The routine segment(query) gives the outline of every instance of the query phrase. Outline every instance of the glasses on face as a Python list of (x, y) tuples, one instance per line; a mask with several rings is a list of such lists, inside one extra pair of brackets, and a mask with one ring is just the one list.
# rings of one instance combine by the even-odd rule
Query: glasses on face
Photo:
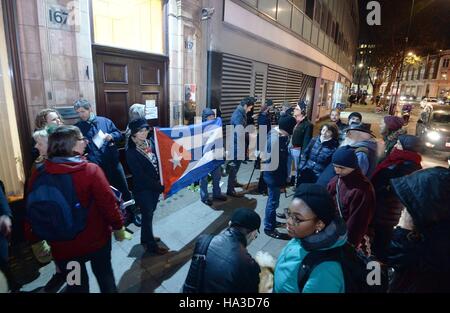
[(303, 222), (314, 220), (316, 218), (306, 219), (301, 219), (299, 218), (294, 214), (287, 208), (283, 210), (287, 220), (288, 219), (291, 218), (295, 226), (297, 226), (301, 224)]
[(81, 138), (76, 139), (79, 141), (85, 141), (89, 140), (85, 137), (81, 137)]

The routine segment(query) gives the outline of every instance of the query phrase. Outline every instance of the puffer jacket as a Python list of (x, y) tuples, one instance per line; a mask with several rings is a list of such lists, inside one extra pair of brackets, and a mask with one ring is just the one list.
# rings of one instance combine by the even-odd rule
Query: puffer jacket
[(311, 140), (301, 157), (299, 169), (300, 173), (308, 169), (312, 170), (317, 178), (325, 169), (330, 163), (333, 154), (336, 150), (338, 146), (337, 140), (333, 139), (323, 142), (320, 141), (320, 135)]
[(209, 293), (258, 293), (260, 267), (247, 251), (246, 247), (247, 243), (244, 235), (240, 231), (233, 227), (226, 229), (213, 238), (208, 248), (204, 276), (204, 292)]

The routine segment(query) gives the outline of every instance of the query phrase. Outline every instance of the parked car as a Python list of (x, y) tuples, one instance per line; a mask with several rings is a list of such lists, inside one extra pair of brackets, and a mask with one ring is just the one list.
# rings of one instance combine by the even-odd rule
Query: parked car
[(426, 147), (434, 149), (445, 150), (450, 150), (450, 106), (440, 105), (429, 105), (429, 103), (421, 114), (416, 126), (416, 135), (421, 137)]
[(423, 98), (421, 102), (420, 103), (421, 108), (425, 108), (428, 105), (443, 104), (445, 103), (441, 100), (437, 98), (433, 97), (429, 97), (427, 98)]

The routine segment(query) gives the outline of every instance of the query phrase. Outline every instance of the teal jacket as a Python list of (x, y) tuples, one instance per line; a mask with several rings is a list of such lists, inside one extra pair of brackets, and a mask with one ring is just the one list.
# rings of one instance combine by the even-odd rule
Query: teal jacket
[[(285, 246), (277, 260), (274, 276), (274, 293), (299, 293), (298, 284), (298, 269), (303, 259), (309, 252), (302, 247), (300, 240), (294, 238)], [(320, 264), (315, 267), (301, 293), (345, 293), (345, 288), (343, 272), (341, 266), (338, 262), (328, 261)], [(328, 248), (329, 249), (344, 245), (347, 240), (345, 235), (343, 239), (342, 236), (336, 243)]]

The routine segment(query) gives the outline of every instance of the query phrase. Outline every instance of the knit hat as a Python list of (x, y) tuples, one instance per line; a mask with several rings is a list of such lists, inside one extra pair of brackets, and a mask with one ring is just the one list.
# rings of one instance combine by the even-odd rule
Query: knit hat
[(358, 162), (354, 149), (347, 145), (347, 146), (340, 147), (340, 148), (335, 151), (332, 157), (332, 164), (334, 164), (342, 166), (349, 168), (355, 169), (359, 167)]
[(202, 121), (204, 122), (208, 120), (206, 119), (210, 116), (215, 116), (215, 115), (214, 111), (210, 108), (205, 108), (204, 110), (203, 108), (202, 115)]
[(231, 219), (231, 226), (238, 226), (243, 227), (249, 230), (249, 231), (258, 230), (258, 233), (261, 223), (261, 219), (259, 215), (253, 210), (246, 208), (239, 208), (234, 211), (232, 216)]
[(136, 134), (140, 129), (145, 128), (150, 128), (150, 127), (147, 122), (147, 120), (143, 118), (141, 118), (131, 121), (128, 125), (129, 130), (130, 129), (132, 135)]
[(254, 104), (256, 101), (257, 100), (253, 97), (247, 97), (242, 100), (241, 100), (240, 104), (241, 106), (250, 105), (254, 105)]
[(405, 206), (412, 218), (415, 226), (418, 230), (422, 230), (429, 226), (444, 220), (450, 220), (450, 170), (442, 167), (435, 167), (417, 171), (409, 175), (398, 178), (391, 179), (391, 184), (395, 192), (399, 199)]
[(384, 122), (387, 127), (389, 131), (395, 131), (399, 129), (404, 125), (404, 121), (403, 118), (402, 118), (395, 116), (388, 115), (384, 117)]
[(266, 105), (270, 107), (271, 106), (273, 105), (273, 100), (269, 99), (266, 99), (265, 104), (266, 102)]
[(353, 112), (348, 116), (348, 120), (349, 122), (351, 118), (354, 117), (358, 117), (361, 122), (362, 120), (362, 115), (358, 112)]
[(422, 148), (422, 142), (420, 138), (416, 136), (404, 134), (399, 136), (398, 139), (400, 142), (404, 150), (406, 150), (416, 152), (421, 152)]
[(294, 198), (297, 198), (303, 200), (318, 218), (327, 225), (335, 218), (336, 213), (336, 209), (333, 201), (331, 197), (326, 188), (320, 185), (316, 184), (307, 183), (303, 183), (295, 190)]
[(279, 118), (279, 128), (285, 131), (290, 135), (292, 135), (294, 127), (295, 127), (296, 123), (296, 122), (295, 118), (289, 115), (284, 115)]

